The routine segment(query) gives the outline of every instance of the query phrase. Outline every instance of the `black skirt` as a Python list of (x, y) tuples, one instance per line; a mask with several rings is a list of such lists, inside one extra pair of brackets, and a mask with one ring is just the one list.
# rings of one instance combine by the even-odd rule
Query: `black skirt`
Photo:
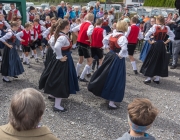
[(165, 45), (163, 41), (158, 41), (154, 43), (151, 47), (145, 59), (140, 71), (144, 76), (150, 77), (157, 76), (164, 77), (168, 77), (168, 56), (166, 50)]
[(45, 67), (46, 68), (51, 60), (53, 56), (53, 49), (50, 47), (49, 46), (46, 54), (46, 58), (44, 63)]
[(39, 85), (39, 89), (44, 89), (44, 93), (46, 93), (58, 98), (68, 98), (70, 94), (76, 94), (76, 91), (79, 91), (78, 81), (76, 72), (73, 61), (71, 56), (71, 52), (63, 52), (63, 57), (65, 54), (68, 58), (66, 62), (61, 62), (60, 60), (56, 59), (56, 54), (53, 55), (52, 59), (48, 65), (43, 72), (40, 78)]

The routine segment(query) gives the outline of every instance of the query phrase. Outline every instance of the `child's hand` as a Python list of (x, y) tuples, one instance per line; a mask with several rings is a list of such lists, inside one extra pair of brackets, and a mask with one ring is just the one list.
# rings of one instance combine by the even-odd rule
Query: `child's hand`
[(8, 46), (11, 50), (13, 47), (12, 45), (8, 45)]
[(22, 39), (21, 42), (25, 42), (26, 41)]
[(65, 62), (67, 60), (67, 56), (65, 56), (59, 60), (62, 62)]

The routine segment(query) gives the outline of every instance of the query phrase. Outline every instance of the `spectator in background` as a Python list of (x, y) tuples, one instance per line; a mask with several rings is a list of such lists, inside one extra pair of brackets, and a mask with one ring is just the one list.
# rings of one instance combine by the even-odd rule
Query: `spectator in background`
[(80, 11), (78, 6), (76, 6), (74, 7), (75, 17), (76, 19), (80, 17)]
[(152, 26), (153, 25), (154, 25), (156, 21), (154, 17), (151, 17), (151, 19), (149, 21), (145, 22), (143, 31), (144, 35), (147, 33)]
[(180, 1), (179, 0), (175, 0), (175, 6), (177, 10), (178, 8), (179, 12), (179, 16), (180, 15)]
[(89, 10), (89, 13), (93, 13), (94, 9), (94, 7), (92, 5)]
[(175, 13), (173, 17), (173, 21), (178, 24), (179, 20), (180, 22), (180, 18), (178, 14), (178, 13)]
[(139, 27), (141, 31), (142, 33), (144, 29), (144, 24), (145, 22), (143, 20), (141, 23), (140, 21), (140, 26)]
[(104, 16), (104, 12), (103, 9), (104, 11), (103, 7), (101, 7), (99, 12), (97, 12), (96, 17), (96, 19), (102, 18)]
[(50, 5), (50, 13), (49, 14), (50, 18), (56, 17), (54, 18), (58, 19), (58, 14), (56, 10), (56, 8), (53, 4), (51, 7)]
[(87, 10), (85, 5), (84, 7), (82, 7), (81, 11), (82, 17), (83, 15), (83, 19), (87, 14)]
[(7, 17), (6, 11), (4, 9), (3, 11), (3, 6), (4, 6), (1, 2), (0, 5), (0, 14), (4, 15), (5, 20)]
[(66, 14), (69, 18), (70, 23), (71, 21), (71, 20), (75, 18), (76, 17), (75, 13), (72, 9), (71, 5), (68, 5), (67, 8), (67, 13)]
[(139, 18), (140, 22), (140, 23), (144, 20), (145, 16), (143, 15)]
[(42, 94), (38, 91), (32, 88), (26, 88), (28, 89), (23, 89), (17, 92), (16, 93), (12, 98), (9, 113), (9, 123), (0, 127), (0, 136), (2, 140), (31, 140), (29, 139), (38, 140), (58, 140), (47, 127), (39, 125), (39, 123), (41, 120), (44, 113), (45, 107), (45, 103)]
[(112, 11), (109, 11), (108, 13), (108, 17), (110, 21), (109, 25), (110, 27), (111, 28), (114, 21), (114, 16)]
[(171, 23), (173, 19), (173, 14), (171, 13), (169, 13), (167, 19), (165, 23), (167, 25), (171, 24)]
[(125, 10), (125, 13), (122, 15), (130, 17), (129, 9), (127, 7)]
[(44, 12), (42, 8), (39, 8), (39, 13), (38, 13), (40, 17), (40, 20), (46, 20), (44, 19), (43, 18)]
[(59, 5), (61, 5), (58, 10), (58, 18), (62, 18), (63, 20), (64, 16), (65, 14), (66, 16), (67, 9), (65, 5), (64, 1), (61, 1), (61, 4)]
[(95, 6), (94, 9), (93, 13), (94, 15), (94, 24), (96, 20), (96, 15), (100, 10), (100, 3), (101, 2), (97, 1)]
[(143, 20), (145, 23), (150, 20), (149, 16), (145, 16), (144, 20)]

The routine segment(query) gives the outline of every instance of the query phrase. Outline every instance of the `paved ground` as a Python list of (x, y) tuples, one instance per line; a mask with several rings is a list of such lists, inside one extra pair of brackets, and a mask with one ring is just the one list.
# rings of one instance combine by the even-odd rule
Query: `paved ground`
[[(93, 95), (87, 91), (86, 84), (80, 82), (80, 91), (75, 95), (70, 96), (70, 98), (63, 101), (63, 105), (69, 110), (65, 113), (54, 113), (52, 110), (53, 103), (47, 100), (47, 95), (44, 95), (46, 104), (46, 110), (43, 117), (41, 124), (46, 125), (51, 129), (56, 136), (62, 140), (114, 140), (121, 136), (124, 132), (128, 131), (127, 114), (127, 105), (135, 98), (148, 98), (158, 107), (160, 112), (158, 117), (153, 126), (149, 131), (153, 135), (159, 140), (180, 140), (180, 117), (179, 113), (180, 109), (179, 103), (180, 95), (180, 68), (173, 70), (169, 70), (169, 77), (161, 79), (161, 84), (157, 85), (153, 83), (149, 86), (143, 84), (144, 77), (140, 74), (136, 76), (133, 74), (129, 60), (127, 58), (126, 68), (127, 66), (127, 80), (125, 96), (123, 102), (117, 103), (121, 107), (115, 111), (111, 111), (107, 109), (107, 103), (104, 99), (98, 98)], [(23, 75), (20, 75), (18, 80), (14, 80), (11, 84), (4, 83), (0, 80), (0, 125), (6, 124), (8, 121), (8, 110), (10, 103), (11, 98), (14, 92), (19, 89), (30, 87), (38, 89), (38, 81), (41, 74), (43, 70), (43, 66), (42, 59), (40, 63), (33, 62), (35, 61), (31, 59), (32, 68), (28, 68), (25, 65), (25, 71)], [(74, 62), (76, 63), (78, 57), (76, 51), (73, 51)], [(142, 64), (139, 60), (138, 65), (139, 69)], [(139, 58), (139, 53), (137, 51), (136, 58)]]

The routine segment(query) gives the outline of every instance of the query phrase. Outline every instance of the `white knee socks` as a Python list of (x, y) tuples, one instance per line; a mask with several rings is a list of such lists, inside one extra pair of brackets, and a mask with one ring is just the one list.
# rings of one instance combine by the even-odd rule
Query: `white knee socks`
[(86, 73), (87, 75), (87, 73), (90, 68), (89, 64), (88, 66), (87, 64), (84, 68), (84, 69), (80, 77), (82, 79), (84, 79), (85, 75)]
[(155, 76), (154, 82), (155, 81), (160, 81), (160, 77), (159, 76)]
[(109, 106), (113, 107), (117, 107), (114, 103), (114, 101), (110, 101), (109, 104)]
[(34, 56), (34, 51), (32, 49), (31, 54), (32, 52), (32, 56)]
[(133, 70), (137, 70), (136, 62), (134, 61), (132, 61), (131, 64), (132, 64)]
[(148, 81), (151, 80), (151, 77), (146, 77), (148, 78), (144, 81)]
[(79, 72), (82, 65), (82, 64), (77, 63), (76, 68), (76, 72), (78, 77), (79, 76)]
[(41, 52), (41, 56), (43, 57), (44, 56), (43, 49)]
[(44, 52), (46, 55), (47, 51), (47, 47), (46, 46)]
[(61, 110), (65, 110), (64, 109), (61, 105), (62, 98), (55, 98), (55, 106), (54, 107)]

